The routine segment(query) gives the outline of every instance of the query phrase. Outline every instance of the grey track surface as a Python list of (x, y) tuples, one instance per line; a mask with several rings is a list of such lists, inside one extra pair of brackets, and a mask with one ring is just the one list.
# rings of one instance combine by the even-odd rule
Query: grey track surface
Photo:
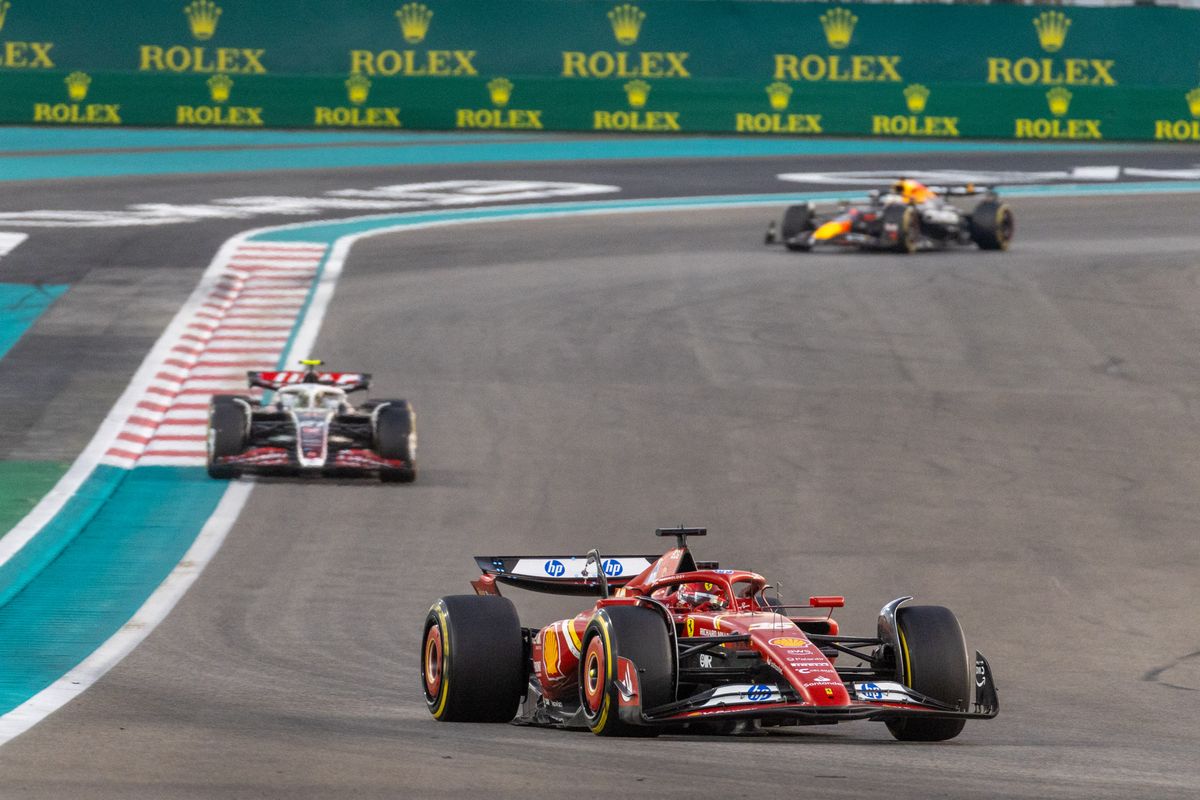
[[(970, 251), (902, 256), (846, 254), (798, 256), (759, 247), (762, 210), (637, 215), (436, 229), (364, 241), (355, 247), (320, 338), (320, 354), (334, 364), (376, 372), (378, 396), (408, 395), (420, 415), (422, 476), (413, 487), (264, 480), (215, 561), (167, 621), (134, 653), (82, 697), (0, 751), (4, 797), (174, 798), (567, 797), (606, 791), (661, 797), (831, 797), (1194, 798), (1200, 789), (1198, 584), (1200, 507), (1200, 256), (1198, 199), (1020, 200), (1018, 244), (1003, 256)], [(587, 734), (432, 722), (422, 704), (416, 668), (420, 622), (434, 597), (466, 591), (474, 554), (655, 550), (652, 527), (683, 522), (711, 527), (697, 553), (781, 579), (785, 594), (846, 593), (843, 630), (871, 633), (880, 604), (904, 592), (956, 609), (971, 643), (990, 656), (1001, 689), (1002, 715), (943, 745), (897, 744), (880, 724), (862, 723), (751, 738), (664, 737), (651, 741), (610, 741)], [(518, 596), (525, 624), (545, 623), (576, 602)]]
[[(30, 239), (0, 261), (0, 281), (66, 283), (72, 287), (5, 357), (0, 372), (0, 458), (70, 460), (83, 448), (164, 326), (192, 289), (197, 276), (224, 240), (247, 228), (303, 221), (305, 217), (267, 216), (246, 220), (222, 220), (144, 228), (29, 228)], [(0, 198), (0, 211), (61, 210), (119, 211), (133, 204), (193, 204), (234, 197), (312, 196), (343, 189), (365, 189), (392, 184), (461, 179), (566, 181), (612, 184), (622, 188), (614, 197), (654, 197), (823, 190), (835, 188), (780, 182), (775, 176), (785, 171), (902, 170), (941, 168), (1042, 171), (1101, 164), (1164, 169), (1190, 169), (1200, 162), (1200, 147), (1187, 145), (1131, 147), (1108, 152), (1080, 151), (1067, 146), (1044, 153), (891, 154), (795, 158), (691, 159), (636, 161), (434, 165), (403, 167), (16, 182)], [(20, 230), (20, 226), (4, 224), (3, 230)]]

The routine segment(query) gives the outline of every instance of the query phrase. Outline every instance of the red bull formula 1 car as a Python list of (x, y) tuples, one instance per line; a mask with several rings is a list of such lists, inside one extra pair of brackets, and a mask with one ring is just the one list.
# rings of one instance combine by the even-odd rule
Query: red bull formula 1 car
[[(1012, 210), (997, 197), (993, 189), (974, 185), (931, 188), (913, 180), (903, 179), (895, 182), (888, 192), (873, 191), (865, 202), (842, 201), (832, 213), (820, 210), (812, 203), (787, 207), (778, 230), (773, 220), (769, 225), (765, 240), (767, 244), (781, 243), (790, 250), (805, 252), (817, 247), (832, 246), (911, 253), (921, 249), (940, 249), (952, 245), (976, 245), (983, 250), (1007, 250), (1015, 229)], [(969, 211), (957, 207), (945, 198), (983, 195), (983, 199)]]
[(360, 373), (319, 372), (320, 360), (303, 360), (305, 371), (248, 372), (249, 385), (274, 393), (269, 403), (239, 395), (214, 395), (210, 403), (207, 436), (207, 470), (213, 478), (233, 478), (248, 472), (263, 474), (329, 474), (333, 475), (376, 474), (384, 482), (413, 482), (416, 476), (416, 432), (414, 411), (406, 400), (370, 400), (356, 407), (348, 403), (347, 394), (368, 388), (371, 375)]
[[(476, 557), (483, 576), (471, 583), (477, 594), (444, 597), (434, 603), (425, 619), (421, 663), (423, 690), (429, 712), (441, 721), (501, 722), (583, 729), (602, 735), (654, 735), (667, 730), (730, 734), (760, 727), (829, 724), (853, 720), (882, 720), (897, 740), (938, 741), (957, 737), (968, 719), (990, 719), (998, 713), (997, 694), (988, 662), (977, 650), (971, 659), (957, 618), (945, 607), (909, 605), (907, 596), (883, 605), (875, 636), (845, 636), (830, 614), (844, 603), (843, 597), (813, 596), (805, 606), (787, 606), (767, 595), (767, 582), (761, 575), (694, 560), (685, 538), (707, 533), (701, 528), (658, 529), (658, 535), (677, 537), (676, 545), (661, 556), (601, 556), (595, 549), (586, 556)], [(541, 628), (522, 628), (512, 602), (498, 595), (501, 584), (550, 593), (599, 596), (591, 609)]]

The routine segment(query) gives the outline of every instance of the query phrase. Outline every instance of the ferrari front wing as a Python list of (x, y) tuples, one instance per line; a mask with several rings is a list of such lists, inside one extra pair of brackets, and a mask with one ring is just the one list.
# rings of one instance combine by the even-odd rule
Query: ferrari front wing
[(642, 709), (637, 686), (637, 671), (625, 658), (619, 658), (618, 672), (619, 712), (621, 719), (630, 724), (649, 726), (693, 723), (716, 719), (789, 720), (796, 724), (833, 724), (844, 721), (901, 719), (907, 717), (978, 719), (991, 719), (998, 715), (999, 704), (990, 666), (982, 654), (976, 652), (973, 701), (968, 707), (960, 708), (921, 694), (900, 682), (854, 680), (846, 681), (845, 686), (852, 700), (850, 704), (829, 706), (803, 702), (795, 691), (785, 684), (725, 684), (678, 701), (650, 709)]

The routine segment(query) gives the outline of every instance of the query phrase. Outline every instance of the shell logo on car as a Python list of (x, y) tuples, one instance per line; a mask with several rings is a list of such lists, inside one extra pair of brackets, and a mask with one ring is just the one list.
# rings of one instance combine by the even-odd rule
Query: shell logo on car
[(802, 638), (790, 637), (778, 637), (769, 640), (769, 644), (777, 647), (794, 648), (800, 648), (809, 646), (810, 642)]

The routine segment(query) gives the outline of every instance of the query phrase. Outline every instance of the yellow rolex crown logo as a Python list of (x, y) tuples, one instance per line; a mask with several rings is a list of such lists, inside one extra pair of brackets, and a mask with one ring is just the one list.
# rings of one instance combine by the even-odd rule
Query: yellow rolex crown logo
[(410, 44), (420, 43), (426, 36), (434, 13), (425, 4), (413, 2), (405, 5), (395, 12), (400, 24), (403, 37)]
[(223, 74), (216, 74), (209, 78), (206, 83), (209, 89), (211, 98), (214, 102), (223, 103), (229, 99), (234, 80)]
[(82, 72), (76, 71), (68, 75), (64, 80), (67, 87), (69, 99), (74, 102), (81, 102), (86, 98), (89, 88), (91, 80), (90, 76)]
[(623, 45), (631, 45), (637, 42), (641, 26), (645, 18), (645, 13), (632, 4), (623, 4), (613, 8), (607, 15), (611, 23), (614, 34), (618, 42)]
[(360, 105), (367, 101), (371, 83), (371, 81), (364, 75), (356, 73), (350, 76), (345, 82), (349, 102), (356, 105)]
[(1072, 97), (1072, 93), (1063, 87), (1054, 87), (1047, 92), (1046, 96), (1051, 113), (1056, 116), (1063, 116), (1068, 113), (1070, 104)]
[(198, 40), (203, 41), (213, 38), (222, 10), (211, 0), (194, 0), (190, 4), (184, 7), (183, 12), (187, 17), (192, 36)]
[(781, 111), (786, 109), (789, 103), (792, 92), (792, 87), (786, 83), (780, 82), (774, 82), (765, 88), (772, 109)]
[(1032, 22), (1036, 29), (1040, 45), (1047, 52), (1057, 52), (1062, 48), (1071, 22), (1062, 11), (1044, 11)]
[(649, 84), (641, 80), (634, 80), (625, 84), (624, 88), (627, 94), (629, 105), (634, 108), (640, 108), (645, 106), (651, 88)]
[(1200, 86), (1188, 92), (1185, 96), (1187, 101), (1190, 112), (1193, 117), (1200, 117)]
[(497, 106), (506, 106), (510, 99), (513, 87), (513, 83), (505, 77), (497, 77), (486, 84), (490, 97), (492, 103)]
[(820, 16), (820, 20), (829, 46), (835, 49), (842, 49), (849, 45), (858, 18), (849, 9), (839, 7), (830, 10)]
[(11, 6), (11, 3), (6, 0), (2, 0), (0, 3), (0, 30), (2, 30), (5, 22), (7, 13)]
[(930, 92), (928, 88), (920, 84), (910, 84), (903, 91), (908, 109), (912, 114), (921, 114), (925, 109)]

